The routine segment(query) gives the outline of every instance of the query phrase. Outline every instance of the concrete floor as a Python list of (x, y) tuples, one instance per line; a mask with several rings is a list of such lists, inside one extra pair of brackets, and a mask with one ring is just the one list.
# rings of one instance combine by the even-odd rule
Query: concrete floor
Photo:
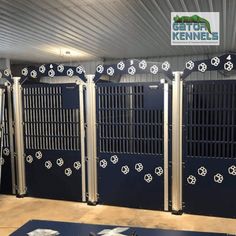
[(19, 199), (12, 196), (0, 195), (0, 235), (5, 236), (11, 233), (31, 219), (35, 219), (61, 221), (86, 223), (97, 224), (101, 224), (129, 226), (135, 226), (168, 229), (184, 230), (210, 232), (219, 232), (232, 234), (236, 234), (236, 219), (230, 219), (210, 217), (190, 215), (185, 214), (181, 216), (176, 216), (165, 212), (142, 210), (117, 207), (103, 206), (98, 206), (94, 207), (81, 203), (60, 201), (40, 199), (30, 198)]

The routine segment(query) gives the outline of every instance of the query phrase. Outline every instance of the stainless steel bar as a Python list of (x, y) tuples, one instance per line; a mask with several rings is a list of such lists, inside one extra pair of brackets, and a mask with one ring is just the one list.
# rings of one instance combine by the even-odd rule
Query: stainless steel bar
[(81, 84), (79, 86), (79, 100), (80, 118), (80, 142), (81, 160), (81, 174), (82, 180), (81, 178), (82, 186), (82, 201), (85, 202), (86, 200), (86, 172), (85, 167), (86, 169), (85, 158), (85, 132), (84, 115), (84, 110), (83, 93), (84, 93), (83, 86), (85, 85)]
[(91, 204), (96, 204), (97, 200), (97, 162), (96, 131), (96, 115), (95, 86), (93, 79), (94, 76), (87, 76), (86, 93), (86, 108), (87, 116), (86, 114), (87, 122), (87, 145), (88, 167), (88, 203)]
[(177, 214), (181, 212), (182, 210), (182, 89), (181, 72), (174, 72), (173, 91), (172, 104), (172, 161), (172, 212)]
[(22, 99), (21, 86), (19, 82), (20, 78), (21, 77), (15, 77), (14, 79), (13, 92), (14, 112), (15, 124), (15, 135), (16, 155), (16, 164), (17, 184), (17, 194), (20, 196), (24, 196), (26, 193), (25, 169), (24, 151), (23, 136), (23, 131), (22, 110)]
[(169, 173), (168, 169), (169, 161), (169, 155), (168, 151), (169, 147), (169, 136), (168, 132), (169, 120), (168, 118), (169, 114), (169, 87), (168, 83), (165, 83), (164, 86), (164, 210), (167, 211), (169, 210), (169, 206), (168, 208), (169, 202)]

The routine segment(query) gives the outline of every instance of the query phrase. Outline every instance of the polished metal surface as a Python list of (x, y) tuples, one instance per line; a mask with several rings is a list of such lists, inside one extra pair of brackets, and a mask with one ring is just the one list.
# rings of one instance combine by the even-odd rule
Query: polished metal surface
[(86, 92), (86, 123), (87, 131), (86, 129), (87, 141), (87, 159), (88, 163), (87, 168), (88, 172), (88, 202), (94, 205), (97, 201), (97, 151), (96, 130), (96, 105), (95, 94), (96, 90), (95, 89), (95, 85), (93, 81), (93, 75), (87, 75)]
[(172, 211), (177, 213), (181, 211), (182, 211), (182, 88), (183, 84), (180, 77), (181, 77), (181, 72), (174, 72), (174, 78), (172, 92), (172, 148)]
[(169, 108), (170, 110), (169, 103), (169, 87), (168, 83), (165, 83), (164, 86), (164, 210), (167, 211), (169, 210)]
[(21, 86), (19, 82), (20, 77), (14, 77), (13, 94), (14, 113), (15, 131), (15, 138), (16, 158), (16, 167), (17, 187), (17, 193), (20, 197), (26, 194), (26, 190), (25, 169), (25, 159), (24, 154), (23, 133), (23, 126), (22, 105), (22, 91)]

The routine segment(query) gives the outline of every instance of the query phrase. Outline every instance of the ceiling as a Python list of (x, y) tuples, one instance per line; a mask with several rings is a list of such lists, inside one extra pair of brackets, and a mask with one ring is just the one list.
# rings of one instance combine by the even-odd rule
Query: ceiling
[[(131, 58), (188, 55), (220, 53), (227, 51), (236, 51), (236, 0), (37, 0), (0, 0), (0, 58), (9, 58), (16, 62), (54, 62), (91, 60), (105, 58)], [(221, 33), (220, 46), (170, 46), (170, 15), (172, 11), (220, 11), (220, 27)]]

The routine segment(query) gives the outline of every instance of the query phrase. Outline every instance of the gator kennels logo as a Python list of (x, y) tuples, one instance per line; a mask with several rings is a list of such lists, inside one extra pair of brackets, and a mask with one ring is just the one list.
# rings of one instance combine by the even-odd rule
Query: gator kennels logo
[(171, 45), (219, 45), (220, 40), (219, 29), (219, 12), (171, 12)]

